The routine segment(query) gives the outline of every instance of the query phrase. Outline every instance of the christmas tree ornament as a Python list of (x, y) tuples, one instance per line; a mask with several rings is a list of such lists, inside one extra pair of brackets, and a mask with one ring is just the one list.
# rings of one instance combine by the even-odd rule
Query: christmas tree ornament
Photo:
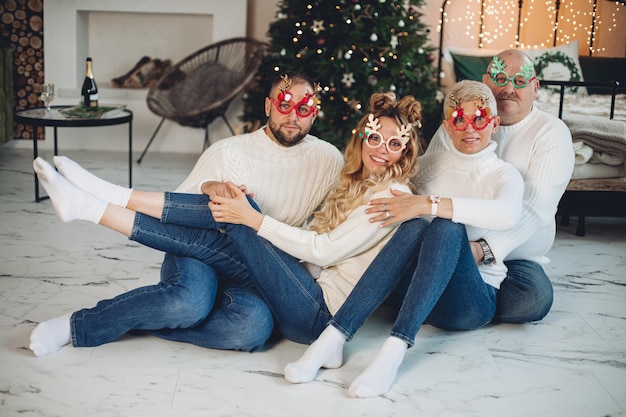
[(314, 20), (313, 23), (312, 28), (311, 28), (313, 32), (317, 34), (318, 33), (324, 30), (325, 30), (324, 24), (324, 20)]
[(352, 72), (350, 73), (344, 74), (342, 78), (342, 82), (346, 87), (350, 88), (353, 84), (355, 81), (353, 73)]
[(396, 35), (392, 35), (391, 39), (390, 44), (394, 51), (395, 51), (398, 44), (398, 37)]

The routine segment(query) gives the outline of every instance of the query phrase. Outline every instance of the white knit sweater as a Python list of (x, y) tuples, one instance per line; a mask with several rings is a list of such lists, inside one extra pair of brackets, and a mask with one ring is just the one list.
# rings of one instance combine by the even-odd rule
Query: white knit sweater
[(292, 147), (281, 146), (268, 137), (263, 127), (254, 132), (223, 139), (210, 146), (201, 156), (186, 180), (178, 187), (177, 192), (200, 193), (202, 183), (209, 181), (230, 181), (238, 185), (246, 185), (262, 212), (290, 225), (301, 226), (319, 205), (335, 182), (343, 163), (343, 156), (336, 147), (311, 135), (307, 135), (302, 142)]
[[(515, 226), (519, 221), (522, 210), (522, 200), (524, 187), (522, 178), (516, 168), (498, 158), (495, 153), (496, 143), (491, 141), (486, 148), (476, 154), (465, 154), (458, 151), (448, 138), (451, 148), (447, 151), (427, 153), (419, 158), (420, 169), (414, 180), (419, 195), (438, 194), (452, 199), (453, 209), (453, 222), (465, 224), (469, 241), (474, 241), (482, 237), (490, 230), (506, 230)], [(479, 270), (484, 281), (497, 289), (506, 276), (506, 268), (502, 261), (489, 265), (480, 265)]]
[[(502, 260), (524, 259), (546, 264), (550, 261), (545, 255), (550, 249), (554, 241), (556, 229), (555, 216), (558, 204), (572, 175), (574, 163), (574, 155), (571, 134), (566, 125), (556, 117), (534, 107), (530, 114), (518, 123), (510, 126), (500, 126), (494, 138), (498, 144), (497, 153), (499, 157), (515, 166), (524, 179), (524, 202), (521, 219), (515, 227), (506, 231), (490, 231), (484, 236), (498, 262)], [(441, 126), (429, 144), (427, 153), (447, 148), (447, 135)]]
[[(330, 232), (321, 234), (308, 230), (288, 226), (266, 215), (258, 234), (271, 242), (277, 247), (302, 260), (323, 267), (316, 279), (322, 290), (326, 304), (333, 315), (337, 312), (369, 265), (398, 228), (394, 227), (380, 227), (380, 223), (368, 222), (373, 215), (365, 213), (366, 203), (352, 211), (347, 219)], [(365, 202), (375, 198), (388, 198), (392, 196), (389, 186), (366, 197)], [(410, 193), (408, 186), (393, 183), (392, 188)]]

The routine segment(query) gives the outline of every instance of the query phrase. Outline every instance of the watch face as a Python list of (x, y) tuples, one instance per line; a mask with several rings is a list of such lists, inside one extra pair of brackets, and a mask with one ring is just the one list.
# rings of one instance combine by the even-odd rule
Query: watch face
[(485, 265), (489, 265), (493, 263), (494, 262), (494, 258), (488, 258), (483, 261), (484, 266)]

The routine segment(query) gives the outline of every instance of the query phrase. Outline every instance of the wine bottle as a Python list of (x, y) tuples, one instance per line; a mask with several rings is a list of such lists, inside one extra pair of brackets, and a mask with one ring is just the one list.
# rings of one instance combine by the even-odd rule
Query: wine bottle
[(98, 89), (93, 75), (92, 62), (92, 58), (87, 56), (86, 61), (86, 71), (84, 80), (81, 91), (82, 96), (83, 100), (83, 104), (88, 108), (94, 108), (94, 109), (98, 107)]

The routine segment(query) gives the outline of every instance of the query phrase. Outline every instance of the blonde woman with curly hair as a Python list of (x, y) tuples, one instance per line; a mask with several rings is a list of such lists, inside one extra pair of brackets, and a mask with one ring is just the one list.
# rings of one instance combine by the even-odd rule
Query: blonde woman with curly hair
[(226, 235), (236, 250), (229, 262), (241, 263), (247, 267), (246, 273), (233, 277), (230, 268), (221, 269), (221, 263), (211, 263), (225, 280), (236, 282), (243, 286), (253, 284), (262, 295), (283, 335), (293, 341), (308, 344), (317, 338), (330, 319), (340, 307), (372, 260), (394, 233), (397, 227), (379, 227), (365, 211), (368, 200), (393, 196), (391, 189), (411, 193), (410, 179), (417, 173), (417, 157), (420, 152), (418, 131), (421, 117), (421, 104), (410, 95), (397, 100), (395, 93), (373, 93), (366, 114), (355, 128), (344, 152), (345, 163), (333, 188), (306, 228), (290, 226), (258, 211), (243, 185), (228, 184), (230, 191), (214, 196), (171, 193), (152, 193), (133, 190), (130, 198), (136, 211), (108, 204), (103, 215), (86, 217), (90, 207), (76, 207), (76, 202), (92, 200), (85, 197), (86, 192), (68, 183), (61, 187), (54, 184), (68, 181), (42, 160), (36, 161), (35, 168), (54, 205), (57, 215), (66, 221), (78, 219), (91, 220), (121, 233), (138, 242), (156, 249), (208, 262), (214, 255), (211, 244), (216, 235)]

